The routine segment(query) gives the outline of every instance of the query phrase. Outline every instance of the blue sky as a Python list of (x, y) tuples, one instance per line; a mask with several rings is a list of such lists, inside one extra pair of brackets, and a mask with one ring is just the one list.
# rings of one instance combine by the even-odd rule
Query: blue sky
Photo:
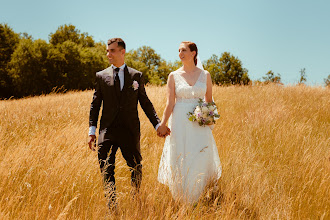
[(248, 69), (250, 78), (254, 80), (262, 78), (271, 69), (275, 74), (280, 73), (284, 83), (291, 84), (297, 83), (301, 68), (306, 68), (307, 83), (311, 85), (323, 85), (323, 81), (330, 73), (330, 0), (279, 0), (275, 1), (265, 0), (234, 0), (230, 1), (216, 0), (169, 0), (165, 1), (147, 0), (136, 1), (132, 0), (111, 1), (101, 0), (90, 1), (84, 0), (59, 0), (55, 1), (45, 0), (0, 0), (0, 22), (8, 24), (16, 32), (26, 32), (36, 39), (40, 38), (48, 41), (48, 37), (51, 32), (55, 32), (60, 25), (73, 24), (82, 32), (86, 32), (93, 36), (96, 41), (105, 41), (109, 38), (120, 37), (125, 40), (128, 50), (137, 48), (144, 45), (150, 46), (166, 60), (171, 61), (178, 59), (178, 47), (181, 41), (189, 40), (195, 42), (198, 46), (201, 60), (207, 60), (213, 53), (219, 56), (226, 51), (241, 59), (244, 68)]

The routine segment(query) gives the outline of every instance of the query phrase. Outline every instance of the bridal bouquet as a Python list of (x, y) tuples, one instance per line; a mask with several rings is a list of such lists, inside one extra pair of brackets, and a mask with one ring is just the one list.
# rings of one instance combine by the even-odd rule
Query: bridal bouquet
[(217, 119), (221, 116), (218, 114), (217, 113), (217, 108), (214, 102), (206, 103), (201, 99), (199, 99), (198, 105), (195, 107), (194, 112), (190, 112), (187, 114), (190, 121), (196, 121), (198, 122), (200, 126), (204, 126), (214, 124), (216, 119)]

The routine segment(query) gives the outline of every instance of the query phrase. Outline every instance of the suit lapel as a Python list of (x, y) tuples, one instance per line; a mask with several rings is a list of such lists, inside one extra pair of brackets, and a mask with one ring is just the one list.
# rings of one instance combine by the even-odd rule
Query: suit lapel
[(111, 86), (115, 85), (114, 84), (114, 81), (113, 68), (110, 67), (106, 69), (105, 72), (106, 82)]
[(105, 80), (111, 91), (111, 93), (117, 102), (119, 102), (119, 100), (117, 96), (116, 95), (115, 89), (114, 86), (114, 76), (113, 69), (114, 68), (110, 67), (106, 69), (105, 74)]

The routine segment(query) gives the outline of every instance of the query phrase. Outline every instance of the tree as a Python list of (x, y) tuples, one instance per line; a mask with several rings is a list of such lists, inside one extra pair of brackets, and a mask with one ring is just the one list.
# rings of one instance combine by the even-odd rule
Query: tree
[(158, 77), (161, 82), (160, 86), (161, 85), (166, 85), (167, 83), (168, 77), (170, 73), (176, 70), (181, 66), (182, 66), (182, 62), (181, 61), (167, 62), (164, 60), (162, 60), (158, 68)]
[(68, 40), (73, 42), (84, 47), (94, 47), (95, 45), (93, 38), (86, 33), (80, 33), (80, 29), (79, 31), (74, 25), (68, 25), (64, 25), (59, 27), (55, 33), (51, 33), (49, 36), (49, 42), (54, 45), (62, 44), (63, 43)]
[(52, 46), (49, 52), (48, 59), (48, 66), (49, 78), (52, 82), (52, 87), (61, 87), (68, 90), (76, 89), (80, 90), (85, 89), (89, 89), (93, 88), (95, 77), (96, 72), (106, 68), (108, 64), (105, 53), (105, 44), (98, 43), (93, 47), (84, 47), (75, 43), (71, 41), (66, 41), (56, 46)]
[(300, 72), (299, 70), (300, 74), (299, 84), (302, 84), (307, 81), (306, 78), (306, 69), (304, 68), (300, 70)]
[(219, 57), (217, 55), (213, 54), (206, 62), (204, 62), (205, 69), (209, 72), (211, 76), (212, 82), (218, 85), (223, 84), (224, 84), (225, 78), (220, 68), (221, 65)]
[(265, 77), (261, 77), (264, 79), (264, 83), (268, 84), (269, 83), (277, 83), (281, 84), (281, 77), (279, 73), (276, 76), (273, 71), (272, 72), (271, 70), (267, 72)]
[(82, 33), (73, 25), (63, 25), (58, 28), (56, 32), (50, 34), (50, 41), (51, 47), (48, 58), (49, 76), (51, 79), (53, 87), (61, 87), (65, 89), (83, 89), (92, 88), (95, 80), (95, 72), (102, 70), (108, 65), (106, 58), (106, 46), (102, 43), (95, 43), (92, 37), (86, 33)]
[(136, 50), (130, 50), (125, 56), (125, 61), (127, 65), (132, 67), (133, 68), (137, 69), (143, 73), (146, 85), (148, 83), (157, 84), (161, 84), (161, 80), (158, 75), (158, 69), (160, 65), (163, 61), (160, 56), (160, 55), (155, 52), (155, 50), (148, 46), (144, 46), (140, 47)]
[(324, 80), (326, 87), (330, 87), (330, 73), (327, 78), (324, 79)]
[(105, 53), (106, 49), (106, 45), (103, 43), (97, 43), (96, 42), (95, 47), (89, 48), (83, 48), (80, 52), (81, 62), (82, 76), (83, 74), (84, 83), (81, 84), (82, 88), (80, 89), (90, 89), (94, 88), (94, 84), (96, 76), (96, 74), (95, 73), (103, 69), (107, 68), (109, 64)]
[(82, 33), (72, 25), (66, 25), (60, 26), (56, 32), (50, 34), (50, 44), (42, 40), (33, 40), (32, 36), (26, 33), (19, 35), (15, 33), (6, 25), (1, 24), (0, 29), (0, 53), (0, 68), (0, 98), (13, 96), (20, 97), (51, 92), (54, 87), (61, 88), (65, 90), (78, 89), (80, 90), (93, 88), (95, 79), (95, 73), (107, 67), (108, 63), (106, 56), (106, 47), (104, 43), (95, 43), (92, 37), (86, 33)]
[(8, 63), (10, 62), (12, 55), (14, 52), (19, 42), (19, 35), (12, 30), (7, 24), (0, 24), (0, 98), (7, 98), (11, 96), (13, 92), (12, 89), (12, 80), (9, 74)]
[[(51, 39), (54, 44), (49, 44), (43, 40), (38, 40), (34, 41), (31, 37), (25, 34), (18, 45), (13, 54), (9, 65), (10, 69), (9, 74), (12, 79), (15, 90), (12, 95), (19, 97), (30, 95), (38, 95), (42, 93), (48, 93), (52, 91), (54, 87), (61, 88), (64, 90), (69, 90), (76, 89), (80, 90), (93, 88), (95, 77), (95, 73), (107, 67), (108, 63), (105, 54), (106, 49), (105, 44), (99, 43), (94, 43), (93, 39), (86, 38), (87, 34), (79, 35), (80, 31), (71, 26), (69, 27), (63, 26), (58, 29), (64, 32), (58, 31), (52, 35)], [(64, 38), (70, 36), (74, 41)], [(67, 31), (68, 27), (71, 31)]]
[(47, 65), (47, 58), (49, 49), (49, 45), (43, 40), (38, 40), (34, 41), (31, 39), (26, 39), (24, 38), (20, 40), (19, 44), (13, 54), (11, 60), (9, 64), (10, 69), (9, 73), (13, 81), (13, 85), (15, 89), (14, 94), (19, 97), (30, 95), (37, 95), (43, 92), (50, 92), (50, 81), (48, 80)]
[(247, 85), (250, 81), (249, 77), (248, 76), (248, 70), (242, 67), (242, 62), (236, 57), (235, 57), (228, 52), (224, 52), (219, 59), (218, 56), (214, 55), (204, 63), (205, 65), (205, 69), (209, 71), (210, 72), (213, 83), (217, 84), (218, 85)]
[(82, 49), (77, 43), (68, 40), (52, 48), (50, 52), (49, 61), (54, 66), (51, 70), (52, 74), (51, 73), (52, 80), (57, 80), (56, 87), (62, 86), (66, 89), (70, 90), (71, 89), (81, 89), (84, 82), (83, 71), (81, 63), (81, 55), (80, 53)]

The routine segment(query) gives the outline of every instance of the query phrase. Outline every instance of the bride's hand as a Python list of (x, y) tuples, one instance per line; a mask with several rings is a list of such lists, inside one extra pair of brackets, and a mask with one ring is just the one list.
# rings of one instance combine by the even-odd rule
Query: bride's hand
[(171, 131), (170, 130), (167, 126), (163, 125), (160, 125), (157, 130), (157, 135), (160, 137), (167, 137), (165, 136), (170, 135)]

